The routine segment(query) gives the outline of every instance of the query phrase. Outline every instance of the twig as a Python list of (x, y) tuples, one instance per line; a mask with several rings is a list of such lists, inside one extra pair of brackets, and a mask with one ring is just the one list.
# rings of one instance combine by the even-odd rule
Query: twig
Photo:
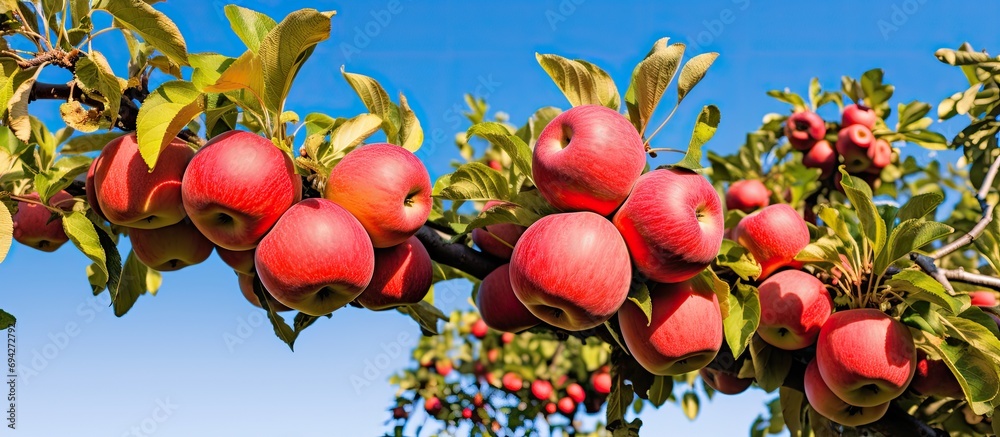
[(983, 215), (979, 222), (967, 233), (961, 237), (943, 246), (929, 255), (932, 259), (937, 260), (973, 242), (986, 228), (991, 222), (993, 218), (993, 212), (994, 206), (987, 203), (986, 198), (1000, 167), (1000, 156), (994, 160), (989, 169), (977, 194)]
[(923, 270), (929, 275), (933, 277), (942, 284), (948, 293), (954, 295), (955, 291), (948, 279), (945, 275), (943, 270), (938, 268), (935, 263), (933, 258), (928, 256), (916, 253), (911, 253), (910, 258)]
[(501, 261), (477, 251), (466, 245), (448, 242), (435, 230), (426, 225), (416, 232), (416, 236), (423, 244), (433, 260), (442, 264), (457, 268), (477, 278), (482, 279), (501, 265)]
[(940, 274), (941, 273), (948, 279), (968, 284), (977, 285), (1000, 291), (1000, 278), (969, 272), (966, 271), (962, 268), (953, 270), (947, 269), (939, 269)]

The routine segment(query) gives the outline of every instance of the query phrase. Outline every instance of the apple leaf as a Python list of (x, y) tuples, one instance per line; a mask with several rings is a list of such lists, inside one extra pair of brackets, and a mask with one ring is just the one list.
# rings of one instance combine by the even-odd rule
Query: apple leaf
[(889, 239), (889, 250), (882, 252), (882, 256), (876, 259), (874, 271), (881, 272), (897, 260), (906, 256), (910, 253), (936, 240), (951, 234), (955, 229), (941, 223), (916, 219), (909, 219), (899, 224), (892, 232)]
[(447, 321), (448, 318), (441, 310), (425, 301), (415, 304), (403, 306), (398, 308), (399, 312), (409, 315), (413, 320), (417, 322), (424, 332), (434, 335), (440, 334), (437, 321), (442, 320)]
[(929, 302), (923, 301), (918, 301), (912, 303), (905, 308), (899, 320), (907, 325), (932, 334), (938, 336), (943, 336), (945, 332), (940, 314), (936, 310)]
[(670, 397), (672, 395), (673, 385), (673, 378), (669, 376), (663, 376), (657, 375), (653, 377), (653, 382), (648, 392), (648, 399), (652, 404), (658, 408), (662, 406)]
[(483, 211), (482, 213), (469, 223), (450, 223), (452, 229), (461, 234), (467, 233), (477, 228), (484, 228), (488, 226), (496, 224), (511, 223), (526, 227), (529, 226), (542, 217), (529, 209), (519, 205), (511, 203), (502, 203)]
[(746, 348), (757, 329), (760, 319), (761, 311), (757, 287), (737, 282), (728, 296), (728, 316), (723, 319), (724, 331), (727, 342), (735, 357), (740, 356)]
[(581, 60), (575, 60), (579, 63), (586, 67), (594, 81), (595, 88), (600, 104), (616, 111), (620, 108), (621, 100), (617, 87), (609, 74), (599, 67), (587, 61)]
[(728, 268), (745, 280), (758, 277), (761, 273), (761, 267), (745, 247), (731, 240), (724, 239), (720, 248), (719, 254), (716, 259), (716, 264), (722, 267)]
[(291, 327), (285, 321), (271, 306), (269, 301), (270, 295), (263, 285), (258, 276), (254, 276), (253, 289), (254, 293), (272, 325), (276, 336), (289, 346), (290, 350), (294, 351), (294, 343), (297, 337), (298, 333)]
[(16, 325), (16, 318), (12, 315), (4, 310), (0, 309), (0, 330), (5, 330), (11, 327)]
[(1000, 338), (1000, 326), (991, 318), (989, 313), (987, 313), (987, 309), (971, 305), (958, 315), (958, 316), (964, 319), (971, 321), (980, 325), (986, 329), (995, 337)]
[(206, 87), (216, 83), (221, 75), (236, 59), (227, 56), (215, 53), (193, 53), (189, 55), (189, 61), (193, 69), (191, 76), (191, 81), (197, 89), (204, 91)]
[(803, 423), (802, 417), (803, 407), (806, 402), (804, 393), (798, 390), (785, 387), (779, 387), (779, 403), (781, 410), (781, 415), (786, 427), (789, 431), (790, 436), (799, 436), (802, 429)]
[(683, 159), (672, 166), (695, 171), (701, 170), (703, 167), (700, 162), (702, 155), (702, 148), (714, 135), (720, 122), (721, 116), (719, 109), (713, 105), (709, 105), (704, 107), (698, 118), (690, 140), (688, 148)]
[(721, 312), (723, 320), (729, 316), (729, 305), (730, 285), (719, 278), (713, 270), (709, 267), (701, 271), (698, 275), (690, 280), (694, 283), (693, 288), (696, 290), (710, 290), (715, 293), (720, 305)]
[(896, 274), (886, 283), (890, 288), (898, 293), (905, 292), (904, 297), (935, 304), (943, 308), (951, 314), (958, 314), (968, 305), (967, 296), (965, 301), (958, 297), (952, 296), (945, 290), (943, 285), (932, 277), (916, 269), (907, 269)]
[(252, 53), (258, 53), (261, 44), (267, 35), (277, 24), (277, 22), (265, 14), (233, 4), (225, 6), (224, 11), (232, 29)]
[(680, 74), (678, 81), (678, 98), (677, 103), (679, 104), (686, 96), (704, 77), (708, 70), (720, 54), (713, 52), (697, 55), (686, 62), (682, 68)]
[(591, 105), (602, 105), (617, 110), (620, 104), (620, 98), (613, 81), (607, 73), (589, 62), (578, 60), (571, 60), (557, 55), (536, 53), (536, 59), (540, 65), (552, 79), (568, 100), (572, 106)]
[(807, 105), (803, 98), (797, 94), (789, 91), (787, 90), (773, 90), (767, 91), (767, 95), (785, 103), (791, 104), (795, 109), (807, 109)]
[(97, 93), (102, 97), (105, 105), (105, 113), (110, 117), (113, 125), (118, 116), (123, 90), (127, 83), (116, 76), (104, 56), (97, 52), (92, 52), (86, 56), (80, 57), (77, 62), (75, 70), (77, 81), (83, 89), (90, 94)]
[(192, 120), (205, 110), (205, 95), (198, 91), (193, 83), (179, 80), (164, 83), (148, 96), (141, 107), (137, 119), (137, 134), (140, 153), (150, 170), (155, 167), (159, 154), (187, 125)]
[(876, 258), (880, 255), (886, 244), (886, 227), (884, 222), (880, 217), (876, 207), (872, 200), (872, 193), (869, 186), (861, 179), (850, 175), (842, 165), (840, 169), (842, 176), (841, 184), (844, 190), (858, 216), (865, 236), (869, 242)]
[(13, 230), (13, 223), (10, 211), (5, 204), (0, 203), (0, 263), (2, 263), (8, 254), (12, 244)]
[(130, 251), (122, 268), (121, 277), (115, 285), (109, 284), (108, 288), (112, 301), (114, 312), (117, 317), (121, 317), (129, 311), (137, 300), (139, 296), (147, 292), (147, 280), (149, 268), (140, 262), (133, 252)]
[(382, 128), (390, 142), (396, 139), (402, 124), (400, 109), (390, 99), (383, 87), (373, 78), (359, 74), (347, 73), (342, 65), (341, 73), (369, 111), (382, 119)]
[(162, 273), (152, 268), (147, 268), (146, 270), (145, 287), (146, 291), (152, 295), (156, 295), (160, 288), (162, 284)]
[(637, 418), (630, 422), (626, 421), (626, 414), (635, 397), (633, 386), (626, 383), (624, 375), (621, 374), (618, 366), (612, 366), (612, 388), (608, 398), (606, 409), (607, 427), (614, 437), (638, 437), (638, 431), (641, 425), (641, 420)]
[(934, 211), (937, 207), (944, 200), (943, 194), (936, 192), (928, 192), (913, 196), (900, 209), (896, 216), (902, 221), (921, 218)]
[(692, 421), (696, 419), (699, 411), (699, 400), (697, 396), (694, 392), (688, 391), (683, 396), (681, 400), (681, 407), (683, 412), (688, 419)]
[(362, 114), (338, 124), (331, 134), (330, 143), (330, 152), (329, 156), (320, 155), (316, 158), (325, 164), (327, 164), (332, 168), (335, 162), (330, 159), (335, 158), (340, 158), (354, 148), (359, 145), (376, 132), (384, 120), (373, 114)]
[[(673, 80), (681, 63), (686, 46), (681, 43), (667, 44), (669, 38), (661, 38), (654, 45), (647, 57), (637, 65), (634, 71), (628, 92), (626, 94), (626, 101), (630, 100), (629, 94), (632, 93), (635, 108), (634, 112), (638, 119), (637, 127), (643, 134), (666, 89)], [(630, 119), (633, 111), (630, 107)]]
[(91, 6), (96, 10), (104, 10), (113, 16), (118, 24), (140, 35), (144, 41), (157, 49), (175, 63), (182, 66), (188, 65), (186, 44), (177, 26), (165, 15), (158, 11), (142, 0), (95, 0)]
[(311, 9), (301, 9), (290, 14), (269, 32), (260, 45), (258, 53), (263, 74), (264, 90), (263, 100), (267, 109), (276, 114), (283, 112), (284, 101), (301, 66), (309, 57), (317, 44), (329, 38), (331, 27), (331, 15)]
[(815, 241), (810, 243), (795, 256), (795, 261), (810, 263), (829, 263), (839, 267), (842, 261), (839, 254), (838, 249), (840, 242), (834, 238), (824, 235)]
[(652, 318), (652, 303), (649, 289), (646, 283), (637, 279), (637, 275), (633, 275), (632, 283), (628, 293), (628, 300), (636, 304), (644, 314), (647, 320), (647, 326), (650, 325)]
[(398, 141), (398, 144), (411, 152), (415, 152), (420, 149), (424, 139), (424, 133), (415, 112), (411, 109), (404, 95), (400, 92), (399, 99), (399, 108), (401, 119), (401, 124)]
[(472, 162), (463, 165), (450, 175), (450, 184), (442, 189), (439, 193), (434, 196), (450, 200), (507, 200), (509, 196), (509, 188), (507, 182), (500, 173), (484, 164), (479, 162)]
[(753, 336), (750, 346), (750, 351), (756, 373), (755, 377), (759, 386), (767, 392), (771, 392), (780, 387), (781, 387), (791, 368), (792, 362), (792, 358), (790, 354), (780, 349), (773, 347), (765, 342), (758, 336)]
[(516, 135), (510, 133), (504, 125), (494, 122), (482, 122), (474, 125), (468, 129), (467, 136), (470, 138), (478, 136), (497, 146), (511, 157), (515, 168), (531, 180), (532, 176), (531, 161), (532, 163), (532, 152), (527, 143), (521, 138)]
[(987, 261), (992, 268), (994, 272), (1000, 271), (1000, 220), (995, 219), (990, 221), (985, 230), (980, 236), (976, 238), (973, 242), (976, 247)]
[(74, 136), (67, 140), (60, 151), (62, 155), (75, 154), (79, 154), (101, 150), (106, 144), (122, 135), (120, 132), (109, 132), (105, 133), (100, 133), (85, 135), (80, 135)]
[(39, 196), (41, 201), (47, 203), (52, 196), (69, 186), (76, 177), (87, 172), (91, 163), (92, 159), (86, 156), (77, 155), (63, 158), (59, 160), (50, 168), (36, 174), (34, 178), (35, 189)]
[(114, 286), (120, 280), (122, 267), (121, 259), (114, 242), (108, 234), (92, 222), (83, 212), (75, 211), (63, 216), (62, 223), (64, 231), (77, 248), (93, 262), (94, 271), (90, 281), (95, 287)]
[(985, 414), (993, 409), (988, 405), (1000, 392), (1000, 382), (997, 378), (997, 362), (992, 360), (977, 348), (965, 342), (953, 340), (949, 341), (934, 337), (920, 330), (917, 338), (923, 344), (937, 351), (943, 360), (959, 382), (972, 410), (977, 414)]
[(18, 85), (13, 91), (7, 105), (8, 117), (8, 125), (18, 139), (25, 143), (29, 143), (31, 138), (32, 121), (28, 111), (28, 103), (29, 103), (33, 86), (42, 70), (41, 66), (34, 70), (33, 74)]

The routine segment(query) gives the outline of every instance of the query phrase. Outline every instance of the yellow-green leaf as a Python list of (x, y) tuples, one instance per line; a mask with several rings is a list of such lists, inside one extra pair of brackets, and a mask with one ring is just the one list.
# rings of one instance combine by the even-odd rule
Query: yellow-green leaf
[(704, 107), (698, 118), (690, 140), (688, 148), (683, 159), (673, 166), (684, 168), (691, 170), (700, 170), (702, 167), (700, 160), (702, 156), (702, 148), (714, 135), (720, 122), (721, 114), (718, 108), (712, 104)]
[(346, 72), (342, 65), (341, 73), (355, 92), (359, 96), (369, 112), (378, 116), (382, 119), (382, 128), (391, 143), (397, 136), (402, 124), (399, 108), (391, 101), (383, 87), (374, 79), (364, 75)]
[(224, 10), (227, 17), (233, 30), (236, 34), (244, 43), (250, 51), (256, 54), (259, 50), (261, 43), (267, 35), (277, 24), (273, 19), (262, 13), (233, 4), (225, 6)]
[(331, 27), (330, 17), (313, 9), (303, 9), (291, 13), (280, 23), (269, 31), (259, 47), (259, 55), (263, 72), (264, 93), (262, 97), (267, 108), (278, 115), (282, 112), (284, 100), (299, 69), (312, 52), (316, 44), (329, 38)]
[(718, 56), (719, 53), (711, 52), (697, 55), (686, 62), (681, 71), (678, 81), (678, 103), (680, 103), (686, 96), (704, 77), (710, 67)]
[(76, 70), (77, 81), (87, 93), (97, 93), (103, 96), (107, 113), (113, 122), (117, 119), (123, 90), (127, 82), (115, 76), (105, 57), (97, 52), (92, 52), (88, 55), (80, 58), (77, 63)]
[(186, 44), (177, 26), (165, 15), (142, 0), (95, 0), (91, 6), (96, 10), (103, 10), (111, 14), (115, 19), (117, 23), (140, 35), (146, 43), (150, 44), (177, 64), (183, 66), (188, 65)]
[(154, 168), (161, 150), (169, 144), (186, 125), (204, 110), (205, 100), (203, 94), (198, 91), (192, 83), (184, 81), (170, 81), (163, 84), (149, 95), (142, 106), (137, 118), (137, 133), (140, 153), (150, 169)]
[(4, 204), (0, 203), (0, 263), (2, 263), (6, 257), (12, 244), (13, 226), (12, 217), (9, 210)]
[(424, 137), (423, 131), (414, 111), (410, 107), (404, 95), (400, 93), (400, 100), (399, 108), (401, 120), (401, 127), (399, 135), (399, 145), (412, 152), (416, 152), (421, 147)]
[(39, 75), (43, 68), (40, 67), (35, 70), (33, 75), (22, 83), (14, 90), (7, 107), (9, 120), (9, 126), (17, 138), (26, 143), (30, 142), (31, 132), (31, 122), (28, 107), (31, 91)]

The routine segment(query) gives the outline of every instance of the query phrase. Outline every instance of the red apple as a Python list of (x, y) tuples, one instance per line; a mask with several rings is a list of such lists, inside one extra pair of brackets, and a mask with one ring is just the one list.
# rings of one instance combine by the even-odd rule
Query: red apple
[(705, 383), (716, 391), (729, 395), (735, 395), (746, 391), (753, 382), (753, 378), (739, 378), (734, 375), (714, 369), (706, 367), (699, 370), (699, 373)]
[[(202, 234), (215, 244), (229, 250), (242, 251), (253, 249), (287, 210), (301, 199), (301, 179), (296, 173), (290, 157), (265, 138), (243, 131), (230, 131), (212, 138), (193, 158), (185, 173), (182, 185), (184, 208)], [(300, 257), (296, 255), (287, 262)]]
[(158, 229), (130, 229), (129, 234), (133, 252), (142, 263), (157, 271), (174, 271), (203, 262), (210, 256), (214, 248), (211, 242), (207, 240), (189, 220), (182, 220), (181, 222)]
[(450, 374), (453, 369), (452, 362), (448, 359), (442, 359), (436, 361), (434, 366), (437, 373), (443, 377), (445, 377)]
[(624, 341), (635, 359), (647, 370), (658, 375), (678, 375), (702, 368), (715, 357), (721, 346), (723, 339), (722, 318), (717, 296), (698, 279), (674, 284), (656, 284), (650, 291), (652, 307), (651, 323), (647, 326), (647, 318), (638, 305), (627, 302), (619, 311), (619, 321)]
[(822, 327), (816, 346), (816, 360), (822, 378), (837, 397), (852, 405), (863, 407), (875, 407), (896, 398), (907, 388), (914, 374), (916, 365), (916, 353), (912, 336), (907, 326), (877, 309), (854, 309), (834, 313)]
[(805, 110), (794, 113), (787, 119), (784, 130), (786, 136), (793, 147), (797, 150), (803, 151), (807, 150), (824, 137), (826, 133), (826, 127), (822, 118), (814, 112)]
[(421, 242), (415, 237), (411, 237), (399, 245), (375, 250), (375, 269), (371, 282), (357, 299), (358, 303), (371, 310), (382, 310), (399, 306), (419, 303), (428, 294), (432, 281), (432, 263), (429, 255)]
[(96, 168), (99, 166), (101, 159), (100, 155), (92, 161), (85, 178), (85, 189), (87, 202), (93, 211), (103, 220), (108, 221), (101, 209), (97, 197), (97, 192), (95, 183), (96, 173)]
[(489, 161), (488, 162), (488, 166), (493, 169), (497, 171), (501, 171), (503, 170), (503, 166), (502, 165), (499, 161), (495, 160), (491, 160)]
[(497, 362), (498, 358), (499, 358), (500, 350), (496, 348), (494, 348), (487, 351), (487, 360), (491, 363)]
[(482, 408), (485, 403), (484, 400), (483, 395), (480, 393), (476, 393), (473, 397), (472, 402), (473, 406), (477, 408)]
[[(238, 281), (240, 289), (244, 297), (253, 305), (259, 308), (262, 308), (260, 301), (253, 290), (254, 276), (248, 274), (244, 274), (240, 272), (236, 272), (238, 277)], [(275, 311), (278, 312), (290, 311), (291, 309), (277, 301), (267, 293), (267, 301), (270, 308)]]
[(485, 321), (481, 319), (477, 319), (471, 326), (470, 330), (473, 336), (479, 339), (483, 339), (487, 334), (489, 328)]
[(510, 283), (509, 264), (504, 264), (492, 272), (483, 279), (478, 292), (476, 305), (479, 310), (486, 325), (495, 330), (509, 332), (519, 332), (537, 325), (542, 322), (524, 306), (514, 293)]
[(930, 359), (925, 352), (917, 350), (917, 361), (915, 373), (910, 386), (913, 390), (922, 395), (927, 396), (934, 396), (960, 399), (964, 397), (964, 393), (957, 379), (944, 361)]
[(867, 169), (869, 173), (877, 174), (891, 163), (892, 159), (892, 149), (888, 142), (882, 139), (877, 139), (868, 149), (866, 153), (872, 165)]
[(548, 402), (544, 407), (545, 414), (549, 415), (554, 414), (558, 411), (556, 403)]
[(520, 376), (511, 372), (503, 374), (502, 380), (502, 384), (505, 390), (512, 392), (518, 391), (522, 388), (523, 382)]
[(534, 380), (531, 385), (531, 392), (534, 397), (539, 400), (548, 400), (552, 393), (552, 385), (549, 381), (541, 380)]
[(569, 416), (573, 415), (575, 412), (577, 407), (577, 403), (569, 397), (564, 397), (559, 400), (557, 405), (559, 411), (563, 414)]
[(154, 169), (150, 170), (140, 154), (135, 133), (114, 139), (104, 147), (94, 170), (93, 184), (100, 212), (112, 223), (132, 228), (151, 229), (164, 227), (180, 222), (186, 214), (182, 198), (182, 178), (188, 165), (195, 153), (183, 140), (175, 139), (162, 149)]
[(603, 395), (607, 395), (611, 392), (612, 380), (610, 374), (606, 372), (599, 372), (592, 375), (591, 380), (591, 384), (596, 392)]
[(744, 212), (749, 213), (757, 209), (765, 207), (770, 203), (770, 192), (761, 181), (753, 179), (754, 180), (742, 180), (734, 182), (730, 185), (725, 197), (727, 210), (740, 210)]
[(340, 205), (357, 217), (368, 233), (375, 247), (382, 248), (398, 245), (414, 234), (427, 220), (431, 207), (431, 187), (429, 175), (422, 162), (408, 150), (393, 144), (379, 143), (360, 147), (350, 152), (336, 165), (329, 178), (324, 197)]
[(877, 117), (873, 109), (860, 104), (851, 104), (843, 108), (841, 126), (845, 127), (853, 125), (861, 125), (869, 129), (873, 129), (875, 125)]
[(289, 307), (310, 315), (317, 316), (328, 314), (352, 301), (369, 285), (374, 271), (374, 252), (369, 238), (360, 223), (347, 211), (333, 202), (322, 199), (307, 199), (290, 208), (261, 241), (255, 256), (256, 271), (266, 289), (279, 301)]
[(797, 350), (810, 346), (815, 343), (821, 328), (832, 312), (832, 300), (824, 284), (814, 276), (800, 270), (786, 270), (777, 273), (765, 280), (758, 288), (761, 311), (761, 317), (757, 332), (766, 343), (785, 350)]
[(440, 400), (436, 397), (432, 397), (426, 398), (424, 405), (426, 412), (431, 416), (435, 416), (442, 411), (443, 406)]
[(832, 391), (822, 377), (816, 360), (812, 360), (805, 370), (804, 385), (806, 398), (813, 409), (821, 415), (842, 425), (855, 427), (872, 423), (883, 417), (889, 406), (889, 401), (868, 407), (853, 406), (843, 401)]
[(868, 155), (868, 150), (875, 142), (875, 138), (871, 131), (866, 127), (862, 125), (851, 125), (840, 130), (836, 144), (836, 150), (844, 159), (844, 165), (849, 173), (859, 173), (868, 169), (872, 163)]
[(758, 279), (764, 280), (779, 268), (794, 264), (794, 257), (810, 243), (810, 236), (807, 224), (798, 213), (787, 204), (775, 204), (744, 217), (739, 223), (735, 232), (738, 242), (749, 251), (762, 268), (762, 272)]
[[(51, 221), (52, 212), (40, 204), (28, 202), (18, 201), (18, 211), (12, 216), (13, 226), (13, 239), (22, 244), (46, 252), (52, 252), (56, 250), (69, 240), (63, 228), (61, 216)], [(48, 205), (68, 211), (72, 209), (72, 201), (73, 197), (64, 191), (60, 191), (49, 199)], [(22, 196), (35, 201), (40, 201), (40, 197), (36, 192)]]
[(582, 403), (586, 399), (586, 395), (585, 391), (582, 386), (576, 383), (572, 383), (565, 388), (568, 397), (574, 401), (574, 403)]
[(631, 281), (631, 266), (625, 242), (612, 224), (603, 217), (588, 211), (549, 215), (534, 223), (524, 234), (516, 246), (510, 264), (510, 280), (516, 296), (536, 317), (554, 326), (573, 331), (588, 329), (601, 325), (613, 315), (626, 299)]
[(992, 307), (997, 306), (997, 298), (995, 293), (988, 291), (974, 291), (969, 293), (971, 304), (975, 306), (984, 307)]
[[(510, 259), (513, 252), (513, 248), (520, 237), (526, 229), (525, 227), (509, 223), (488, 225), (484, 228), (477, 228), (472, 231), (472, 239), (476, 246), (485, 252), (503, 259)], [(504, 202), (490, 201), (485, 204), (483, 210), (485, 211), (495, 206), (504, 204)]]
[(714, 260), (720, 248), (724, 231), (724, 220), (721, 201), (711, 184), (701, 175), (681, 169), (663, 169), (650, 172), (642, 176), (635, 185), (632, 193), (614, 217), (613, 222), (624, 239), (636, 268), (649, 279), (659, 282), (681, 282), (695, 276)]
[(504, 332), (501, 336), (501, 343), (505, 345), (510, 343), (514, 340), (515, 336), (515, 334), (510, 332)]
[(216, 247), (216, 251), (220, 259), (230, 267), (240, 273), (247, 275), (252, 275), (254, 271), (254, 264), (255, 250), (237, 251), (233, 251), (220, 247)]
[(469, 408), (464, 408), (462, 411), (462, 417), (465, 419), (471, 419), (473, 415), (473, 411)]
[(819, 141), (803, 155), (803, 165), (809, 168), (817, 168), (821, 170), (821, 178), (825, 179), (832, 175), (837, 163), (837, 154), (826, 139)]
[(576, 106), (556, 117), (541, 131), (534, 150), (532, 172), (534, 182), (540, 193), (552, 206), (564, 211), (591, 211), (605, 216), (611, 214), (626, 198), (645, 167), (645, 148), (638, 132), (626, 118), (614, 110), (598, 105)]

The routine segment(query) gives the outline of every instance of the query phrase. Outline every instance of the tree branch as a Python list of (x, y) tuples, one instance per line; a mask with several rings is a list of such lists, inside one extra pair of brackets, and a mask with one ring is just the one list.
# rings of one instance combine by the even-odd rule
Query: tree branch
[(417, 230), (416, 236), (426, 248), (432, 259), (439, 263), (457, 268), (477, 278), (482, 279), (504, 263), (500, 260), (482, 253), (462, 244), (450, 243), (435, 230), (426, 225)]
[[(961, 237), (943, 246), (931, 254), (930, 258), (937, 260), (973, 242), (986, 228), (992, 222), (994, 205), (989, 205), (986, 199), (1000, 168), (1000, 156), (993, 161), (981, 185), (977, 195), (983, 215), (979, 222), (967, 233)], [(996, 143), (996, 137), (993, 137), (991, 142)]]
[[(29, 96), (29, 101), (42, 100), (58, 100), (69, 101), (70, 99), (78, 101), (82, 104), (96, 108), (101, 110), (105, 109), (104, 103), (85, 95), (79, 87), (72, 87), (66, 84), (36, 83), (33, 86)], [(136, 120), (139, 112), (139, 108), (134, 101), (123, 95), (121, 99), (120, 109), (116, 123), (116, 127), (125, 131), (136, 131)]]
[(928, 256), (917, 253), (911, 253), (910, 258), (923, 270), (929, 275), (933, 277), (942, 284), (948, 293), (954, 295), (955, 291), (948, 279), (945, 275), (943, 270), (937, 267), (934, 259)]
[(1000, 291), (1000, 278), (964, 271), (963, 267), (955, 270), (943, 269), (938, 270), (948, 279), (968, 284), (977, 285)]

